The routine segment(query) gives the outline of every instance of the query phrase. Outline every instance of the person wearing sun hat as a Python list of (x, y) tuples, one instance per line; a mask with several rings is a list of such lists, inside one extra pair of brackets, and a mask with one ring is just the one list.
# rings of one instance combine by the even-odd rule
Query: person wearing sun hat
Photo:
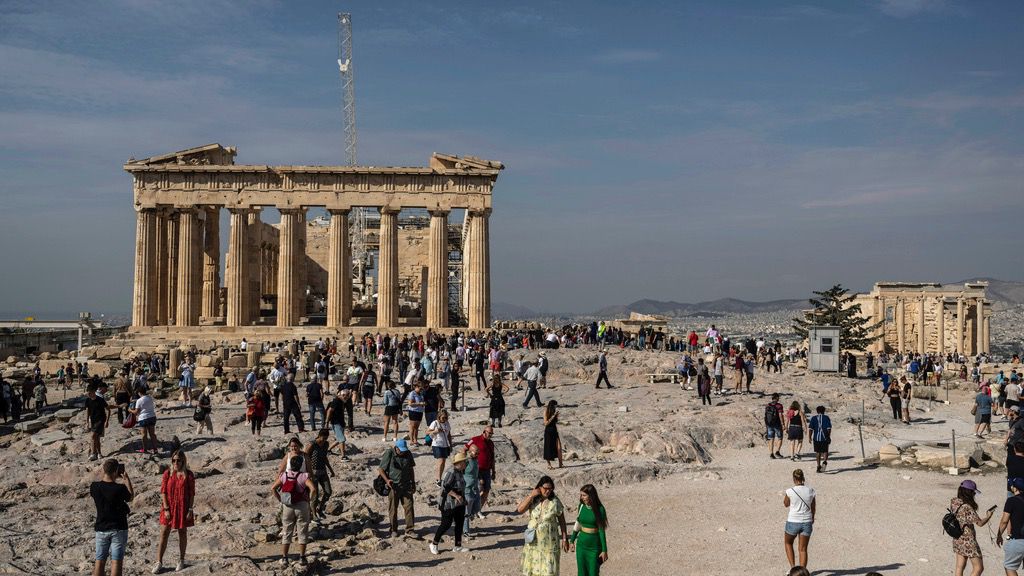
[(464, 473), (468, 458), (465, 450), (455, 453), (450, 459), (451, 464), (442, 477), (440, 500), (441, 521), (429, 546), (430, 552), (438, 555), (438, 546), (442, 536), (454, 525), (454, 552), (468, 552), (462, 545), (466, 507), (465, 491), (466, 487)]
[(390, 488), (389, 503), (390, 535), (394, 537), (398, 535), (397, 524), (397, 513), (399, 502), (402, 506), (405, 517), (405, 534), (409, 536), (415, 536), (414, 525), (415, 518), (413, 497), (415, 490), (415, 462), (405, 438), (395, 440), (394, 446), (385, 450), (381, 457), (378, 469), (378, 475), (382, 477)]
[(956, 517), (962, 529), (962, 534), (953, 541), (953, 549), (956, 560), (954, 574), (962, 576), (968, 561), (972, 563), (972, 574), (981, 574), (984, 569), (981, 550), (978, 544), (975, 530), (975, 526), (983, 526), (989, 522), (996, 507), (990, 508), (984, 517), (978, 516), (978, 505), (974, 497), (981, 492), (974, 481), (969, 479), (963, 481), (958, 488), (957, 496), (951, 500), (949, 509)]

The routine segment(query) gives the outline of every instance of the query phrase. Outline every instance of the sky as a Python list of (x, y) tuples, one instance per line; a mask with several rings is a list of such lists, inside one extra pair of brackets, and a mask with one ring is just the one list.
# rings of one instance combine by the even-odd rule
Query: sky
[(122, 0), (79, 2), (2, 0), (0, 12), (0, 310), (9, 315), (130, 310), (135, 219), (125, 161), (215, 142), (239, 148), (236, 162), (256, 164), (342, 164), (343, 147), (337, 55), (337, 11), (353, 13), (359, 164), (423, 166), (433, 151), (501, 160), (506, 166), (495, 185), (491, 226), (492, 300), (553, 312), (585, 312), (642, 298), (677, 300), (802, 298), (837, 282), (864, 291), (877, 281), (953, 281), (982, 276), (1024, 281), (1019, 235), (1024, 206), (1024, 39), (1024, 2), (941, 0), (635, 2), (590, 1), (490, 3), (476, 1), (298, 2), (263, 0)]

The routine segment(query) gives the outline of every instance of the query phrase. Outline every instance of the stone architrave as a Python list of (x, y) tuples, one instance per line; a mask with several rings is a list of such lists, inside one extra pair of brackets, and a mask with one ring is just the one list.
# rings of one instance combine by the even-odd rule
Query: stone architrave
[(168, 216), (167, 227), (167, 236), (166, 240), (168, 252), (167, 267), (167, 287), (168, 295), (166, 324), (171, 325), (177, 325), (178, 282), (179, 270), (178, 263), (180, 226), (178, 211), (172, 210)]
[(246, 313), (249, 283), (248, 258), (246, 251), (248, 247), (247, 237), (248, 233), (248, 210), (230, 209), (229, 240), (226, 270), (227, 297), (226, 302), (226, 326), (240, 326), (248, 324)]
[(198, 211), (193, 208), (179, 210), (178, 288), (177, 301), (177, 326), (197, 326), (200, 314), (200, 281), (201, 259), (200, 225)]
[(448, 326), (448, 307), (447, 303), (448, 269), (447, 224), (449, 211), (440, 210), (430, 211), (426, 307), (426, 327), (431, 328), (442, 328)]
[(277, 304), (277, 327), (287, 327), (295, 325), (299, 319), (295, 317), (297, 293), (297, 283), (294, 269), (296, 261), (295, 253), (298, 248), (298, 228), (302, 225), (299, 218), (299, 210), (293, 209), (281, 209), (280, 213), (281, 217), (279, 232), (279, 266)]
[(381, 207), (380, 213), (378, 280), (377, 327), (397, 327), (399, 320), (399, 305), (398, 298), (399, 294), (398, 275), (398, 227), (397, 222), (399, 210), (386, 207)]
[(132, 326), (152, 326), (157, 324), (157, 289), (155, 267), (157, 263), (156, 254), (156, 214), (154, 209), (142, 209), (137, 212), (137, 231), (134, 276), (134, 284)]
[(327, 309), (327, 326), (333, 328), (348, 326), (351, 320), (352, 306), (352, 290), (351, 253), (348, 222), (349, 210), (331, 210), (330, 215), (328, 272)]
[(472, 213), (473, 222), (470, 231), (470, 260), (468, 264), (470, 269), (469, 296), (469, 329), (474, 330), (487, 330), (490, 326), (489, 234), (489, 210)]
[(221, 316), (219, 308), (220, 274), (220, 210), (218, 206), (205, 207), (206, 215), (204, 226), (203, 251), (203, 278), (202, 293), (201, 316), (208, 319), (212, 319)]

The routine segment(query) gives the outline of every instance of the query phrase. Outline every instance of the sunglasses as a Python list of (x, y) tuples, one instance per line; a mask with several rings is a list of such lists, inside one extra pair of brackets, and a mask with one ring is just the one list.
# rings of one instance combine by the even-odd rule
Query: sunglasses
[(172, 457), (171, 462), (179, 462), (183, 460), (179, 458), (178, 458), (173, 458)]

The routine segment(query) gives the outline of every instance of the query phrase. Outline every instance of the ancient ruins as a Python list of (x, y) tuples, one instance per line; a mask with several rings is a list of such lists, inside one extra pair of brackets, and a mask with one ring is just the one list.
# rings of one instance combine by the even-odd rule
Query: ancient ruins
[[(308, 293), (320, 286), (325, 292), (326, 321), (320, 331), (337, 332), (352, 325), (373, 328), (413, 327), (439, 329), (456, 326), (449, 313), (451, 300), (470, 330), (490, 327), (489, 221), (492, 189), (503, 164), (478, 158), (433, 154), (429, 167), (299, 166), (235, 165), (235, 148), (212, 144), (140, 160), (130, 160), (123, 168), (132, 175), (137, 227), (131, 333), (185, 337), (203, 334), (289, 336), (296, 327), (307, 324)], [(363, 322), (353, 315), (353, 273), (348, 216), (352, 209), (367, 207), (380, 212), (379, 227), (371, 240), (378, 248), (375, 321)], [(427, 210), (425, 263), (402, 268), (400, 214), (403, 209)], [(324, 208), (330, 216), (311, 259), (308, 210)], [(225, 259), (224, 288), (221, 284), (220, 209), (230, 211), (229, 243)], [(400, 314), (401, 284), (424, 311), (414, 317)], [(454, 239), (448, 223), (452, 210), (465, 210), (465, 224)], [(280, 211), (280, 225), (270, 226), (259, 218), (264, 207)], [(454, 244), (461, 274), (450, 274), (449, 266)], [(406, 233), (405, 246), (417, 245), (416, 232)], [(355, 271), (364, 288), (373, 280), (360, 280), (366, 270)], [(326, 274), (314, 273), (321, 265)], [(450, 276), (461, 279), (454, 286)]]
[(986, 299), (986, 282), (966, 283), (961, 287), (929, 283), (881, 282), (875, 284), (871, 293), (857, 295), (855, 304), (860, 304), (862, 314), (873, 323), (884, 320), (878, 329), (879, 339), (871, 346), (874, 352), (895, 351), (944, 354), (954, 352), (970, 356), (989, 352), (991, 305)]

